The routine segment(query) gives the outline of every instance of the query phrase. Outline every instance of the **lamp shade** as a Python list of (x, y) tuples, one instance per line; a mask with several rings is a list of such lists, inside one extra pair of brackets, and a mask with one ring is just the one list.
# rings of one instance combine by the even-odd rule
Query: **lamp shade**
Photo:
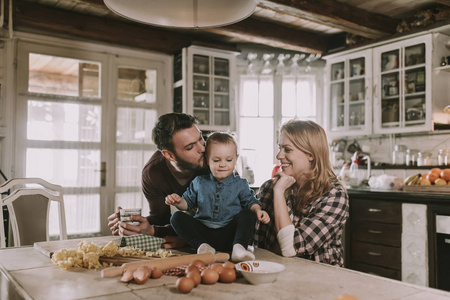
[(250, 16), (253, 12), (256, 6), (256, 0), (104, 0), (104, 2), (109, 9), (120, 16), (139, 22), (151, 25), (178, 28), (206, 28), (223, 26), (238, 22)]

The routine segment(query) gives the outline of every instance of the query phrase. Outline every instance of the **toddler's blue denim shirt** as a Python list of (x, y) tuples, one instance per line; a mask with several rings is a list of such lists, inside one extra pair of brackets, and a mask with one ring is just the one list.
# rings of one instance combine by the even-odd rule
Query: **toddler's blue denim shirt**
[(261, 205), (260, 201), (256, 198), (255, 194), (248, 184), (247, 180), (233, 173), (221, 182), (218, 182), (211, 173), (210, 174), (198, 176), (192, 181), (189, 187), (182, 196), (186, 201), (188, 205), (188, 210), (196, 209), (196, 213), (194, 217), (210, 228), (220, 228), (226, 225), (244, 208), (249, 208), (255, 204)]

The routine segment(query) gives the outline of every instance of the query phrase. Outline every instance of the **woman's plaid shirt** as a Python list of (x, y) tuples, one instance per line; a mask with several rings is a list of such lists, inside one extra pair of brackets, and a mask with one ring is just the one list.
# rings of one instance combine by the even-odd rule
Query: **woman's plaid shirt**
[[(313, 202), (307, 210), (306, 216), (299, 212), (294, 215), (292, 206), (295, 195), (290, 194), (286, 199), (289, 215), (295, 227), (294, 240), (294, 246), (298, 257), (306, 258), (319, 262), (335, 265), (344, 266), (343, 253), (343, 248), (341, 239), (344, 225), (349, 215), (349, 208), (347, 192), (341, 184), (335, 183), (329, 192)], [(276, 253), (281, 254), (277, 238), (277, 232), (274, 224), (273, 191), (273, 179), (264, 182), (257, 194), (257, 198), (261, 201), (263, 210), (267, 211), (271, 219), (269, 224), (256, 223), (256, 229), (254, 239), (254, 245), (260, 248), (264, 248)]]

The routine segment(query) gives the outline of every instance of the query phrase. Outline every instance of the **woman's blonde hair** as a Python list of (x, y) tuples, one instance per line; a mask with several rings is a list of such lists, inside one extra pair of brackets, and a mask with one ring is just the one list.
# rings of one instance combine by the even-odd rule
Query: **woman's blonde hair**
[(294, 211), (304, 214), (313, 201), (317, 199), (329, 191), (333, 183), (338, 181), (338, 180), (332, 169), (329, 157), (329, 148), (325, 131), (321, 126), (312, 121), (303, 121), (294, 119), (287, 122), (281, 127), (280, 134), (284, 133), (287, 138), (293, 143), (293, 145), (304, 153), (312, 156), (311, 167), (310, 171), (304, 174), (305, 180), (303, 184), (298, 188), (295, 196)]

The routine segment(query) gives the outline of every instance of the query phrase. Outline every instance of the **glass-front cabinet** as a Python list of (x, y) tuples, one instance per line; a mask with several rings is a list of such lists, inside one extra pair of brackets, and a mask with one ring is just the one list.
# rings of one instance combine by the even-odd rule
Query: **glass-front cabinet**
[(328, 135), (333, 136), (370, 134), (371, 128), (371, 101), (372, 97), (371, 82), (372, 67), (371, 60), (371, 50), (366, 50), (336, 58), (332, 58), (327, 61), (328, 91), (328, 104), (327, 123)]
[(175, 56), (174, 65), (174, 112), (186, 112), (195, 116), (199, 122), (199, 128), (203, 130), (235, 130), (235, 116), (233, 115), (234, 99), (235, 61), (236, 53), (194, 46), (185, 48), (179, 56)]
[(374, 57), (375, 90), (374, 101), (374, 133), (391, 133), (412, 132), (426, 130), (431, 130), (431, 108), (431, 59), (432, 37), (429, 35), (406, 40), (375, 48), (373, 53)]

